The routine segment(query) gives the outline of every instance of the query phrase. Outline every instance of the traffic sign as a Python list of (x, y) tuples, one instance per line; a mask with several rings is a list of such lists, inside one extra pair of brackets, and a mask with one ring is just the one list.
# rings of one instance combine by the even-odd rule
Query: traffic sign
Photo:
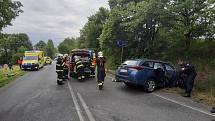
[(128, 46), (128, 41), (118, 40), (117, 43), (117, 45), (121, 48)]

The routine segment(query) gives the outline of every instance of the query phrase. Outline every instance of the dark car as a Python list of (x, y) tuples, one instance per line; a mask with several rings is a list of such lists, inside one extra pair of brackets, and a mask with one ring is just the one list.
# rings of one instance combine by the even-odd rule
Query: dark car
[(94, 54), (96, 53), (92, 50), (82, 49), (74, 49), (76, 50), (72, 50), (70, 54), (70, 68), (69, 66), (70, 70), (69, 68), (70, 72), (70, 76), (72, 77), (76, 77), (77, 75), (77, 74), (75, 70), (75, 61), (74, 56), (78, 56), (82, 62), (84, 66), (84, 70), (85, 76), (89, 76), (94, 75), (95, 71), (95, 64), (94, 66), (92, 61), (93, 59), (93, 54)]
[(170, 63), (156, 60), (142, 59), (138, 59), (134, 60), (128, 60), (123, 63), (116, 71), (116, 80), (124, 82), (125, 84), (129, 86), (132, 85), (138, 85), (143, 86), (145, 91), (147, 92), (151, 92), (155, 91), (156, 87), (162, 87), (172, 82), (177, 79), (177, 72), (174, 66)]

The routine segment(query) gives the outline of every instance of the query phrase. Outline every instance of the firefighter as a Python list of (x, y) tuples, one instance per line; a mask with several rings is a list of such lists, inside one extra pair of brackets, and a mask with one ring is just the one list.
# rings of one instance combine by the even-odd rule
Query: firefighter
[(187, 76), (184, 83), (185, 89), (185, 94), (182, 96), (187, 97), (191, 97), (191, 93), (193, 89), (194, 83), (195, 78), (197, 75), (195, 68), (190, 62), (183, 62), (179, 65), (183, 68), (183, 73), (187, 75)]
[(63, 69), (64, 65), (63, 60), (63, 56), (62, 55), (58, 55), (56, 66), (57, 80), (57, 84), (60, 85), (64, 84), (63, 81), (64, 80), (63, 75)]
[(82, 62), (79, 58), (78, 56), (74, 56), (76, 69), (77, 74), (78, 78), (78, 80), (81, 80), (85, 78), (84, 73), (84, 66)]
[(99, 87), (104, 85), (104, 80), (106, 75), (105, 70), (105, 59), (103, 55), (103, 52), (100, 51), (98, 54), (98, 57), (96, 61), (97, 65), (97, 75), (98, 85)]
[(68, 79), (69, 79), (68, 74), (69, 69), (67, 68), (69, 67), (68, 64), (68, 54), (65, 54), (63, 58), (63, 64), (64, 62), (63, 69), (63, 76), (65, 80)]

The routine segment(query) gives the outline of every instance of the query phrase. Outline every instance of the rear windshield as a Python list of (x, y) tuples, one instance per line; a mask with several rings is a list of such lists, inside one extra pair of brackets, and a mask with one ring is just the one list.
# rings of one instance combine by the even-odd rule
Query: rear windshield
[(123, 65), (134, 66), (138, 65), (139, 61), (133, 60), (128, 60), (127, 62), (126, 60), (123, 64)]

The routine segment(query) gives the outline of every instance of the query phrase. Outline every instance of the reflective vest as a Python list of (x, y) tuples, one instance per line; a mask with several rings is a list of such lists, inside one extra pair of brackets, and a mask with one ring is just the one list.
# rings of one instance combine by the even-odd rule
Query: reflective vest
[(75, 62), (76, 68), (79, 69), (79, 68), (84, 67), (84, 66), (80, 60), (79, 60)]

